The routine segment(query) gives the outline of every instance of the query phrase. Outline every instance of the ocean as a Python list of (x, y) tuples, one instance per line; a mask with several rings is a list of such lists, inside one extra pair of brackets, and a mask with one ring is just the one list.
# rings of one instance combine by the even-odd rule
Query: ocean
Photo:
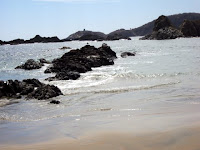
[[(133, 37), (132, 40), (108, 41), (101, 42), (93, 41), (77, 41), (58, 43), (40, 43), (16, 45), (6, 45), (0, 46), (0, 79), (5, 81), (11, 79), (21, 80), (31, 78), (35, 78), (47, 84), (52, 84), (58, 86), (64, 95), (51, 99), (60, 100), (62, 104), (56, 105), (49, 104), (49, 101), (28, 100), (24, 99), (15, 100), (3, 99), (0, 100), (0, 144), (13, 144), (34, 143), (65, 137), (77, 139), (81, 136), (86, 135), (90, 133), (104, 131), (117, 131), (130, 132), (135, 135), (152, 131), (166, 131), (168, 130), (196, 124), (200, 122), (200, 38), (183, 38), (172, 40), (165, 40), (161, 41), (153, 40), (139, 40), (139, 37)], [(44, 80), (46, 78), (55, 74), (44, 74), (47, 65), (37, 70), (28, 71), (13, 69), (17, 66), (23, 63), (28, 59), (36, 59), (44, 58), (48, 60), (52, 60), (61, 56), (70, 50), (60, 50), (59, 48), (66, 46), (75, 49), (85, 46), (88, 43), (96, 47), (100, 47), (105, 42), (111, 49), (117, 53), (117, 58), (114, 65), (94, 68), (89, 72), (81, 74), (81, 76), (78, 80), (58, 81), (49, 82)], [(120, 56), (122, 52), (136, 52), (136, 56), (124, 58)]]

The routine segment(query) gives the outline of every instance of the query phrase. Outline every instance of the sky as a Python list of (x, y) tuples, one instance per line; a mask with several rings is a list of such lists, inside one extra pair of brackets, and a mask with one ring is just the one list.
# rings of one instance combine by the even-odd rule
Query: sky
[(193, 12), (200, 13), (200, 0), (132, 0), (0, 0), (0, 13), (1, 17), (0, 24), (0, 40), (6, 41), (21, 38), (26, 40), (31, 38), (38, 34), (46, 37), (57, 36), (61, 39), (68, 37), (71, 34), (75, 32), (83, 29), (108, 33), (121, 28), (128, 29), (138, 27), (153, 20), (157, 18), (161, 15), (170, 15), (182, 13), (187, 12)]

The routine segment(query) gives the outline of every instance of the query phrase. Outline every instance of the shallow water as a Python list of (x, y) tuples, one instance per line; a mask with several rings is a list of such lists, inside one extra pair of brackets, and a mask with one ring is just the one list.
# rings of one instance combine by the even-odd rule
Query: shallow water
[[(0, 46), (0, 80), (16, 79), (20, 80), (28, 78), (38, 78), (43, 82), (56, 85), (63, 91), (64, 95), (53, 99), (61, 100), (61, 105), (50, 105), (48, 101), (26, 100), (0, 100), (0, 132), (2, 136), (0, 138), (0, 143), (20, 143), (35, 142), (52, 138), (65, 136), (73, 138), (77, 138), (81, 135), (93, 130), (117, 130), (137, 132), (153, 130), (164, 130), (170, 128), (175, 128), (200, 121), (200, 115), (198, 115), (200, 106), (200, 71), (199, 67), (200, 61), (200, 38), (190, 38), (160, 41), (140, 41), (138, 37), (135, 37), (130, 41), (123, 40), (119, 41), (113, 41), (105, 42), (117, 53), (118, 59), (115, 60), (115, 65), (96, 68), (91, 71), (81, 75), (81, 79), (74, 81), (57, 81), (49, 82), (43, 80), (54, 74), (43, 74), (46, 66), (41, 69), (32, 71), (16, 70), (13, 68), (31, 58), (36, 59), (43, 58), (50, 60), (61, 56), (70, 50), (60, 50), (61, 47), (67, 46), (73, 49), (80, 48), (88, 43), (97, 47), (101, 46), (103, 42), (77, 42), (79, 41), (61, 43), (10, 45)], [(135, 52), (138, 54), (134, 57), (121, 58), (120, 54), (126, 51)]]

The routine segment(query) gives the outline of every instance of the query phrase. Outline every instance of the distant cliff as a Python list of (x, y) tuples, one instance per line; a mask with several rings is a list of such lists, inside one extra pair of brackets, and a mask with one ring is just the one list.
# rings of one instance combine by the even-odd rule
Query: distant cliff
[[(168, 16), (167, 16), (171, 22), (175, 27), (179, 27), (184, 21), (185, 20), (200, 20), (200, 13), (182, 13), (184, 14), (179, 14)], [(138, 36), (143, 36), (149, 34), (153, 31), (153, 27), (154, 27), (155, 20), (152, 21), (140, 27), (133, 29), (132, 28), (132, 32), (136, 33), (134, 34)]]

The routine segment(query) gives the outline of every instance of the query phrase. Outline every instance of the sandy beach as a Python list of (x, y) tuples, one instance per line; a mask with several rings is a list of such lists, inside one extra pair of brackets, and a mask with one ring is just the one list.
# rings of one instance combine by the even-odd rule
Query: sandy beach
[(122, 133), (118, 132), (112, 133), (113, 132), (101, 133), (96, 133), (92, 135), (88, 136), (81, 137), (77, 139), (66, 139), (68, 138), (59, 139), (42, 143), (33, 144), (27, 145), (12, 145), (8, 146), (8, 145), (1, 146), (1, 150), (28, 150), (26, 149), (33, 150), (75, 150), (103, 150), (101, 149), (108, 150), (131, 150), (135, 149), (146, 150), (179, 150), (177, 149), (186, 150), (198, 150), (200, 147), (199, 139), (200, 137), (200, 127), (192, 126), (188, 127), (184, 127), (180, 129), (176, 129), (163, 132), (155, 132), (138, 135), (136, 136), (132, 133)]

